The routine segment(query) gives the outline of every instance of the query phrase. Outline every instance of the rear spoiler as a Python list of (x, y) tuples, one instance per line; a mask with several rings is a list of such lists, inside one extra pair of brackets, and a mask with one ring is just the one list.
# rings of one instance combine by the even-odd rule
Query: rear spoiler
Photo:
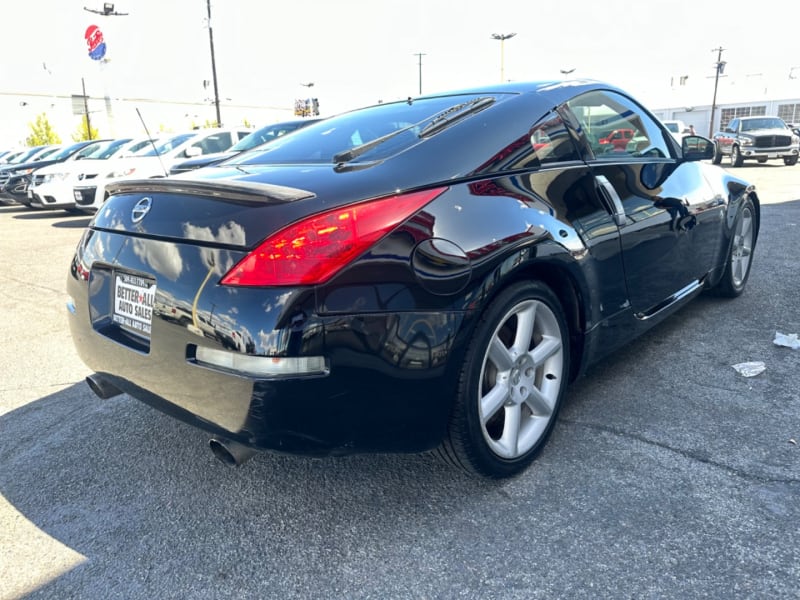
[(316, 197), (313, 192), (295, 188), (265, 183), (258, 183), (224, 180), (207, 181), (192, 179), (153, 178), (149, 179), (130, 179), (109, 183), (106, 189), (109, 195), (137, 193), (162, 193), (188, 195), (197, 195), (229, 201), (260, 204), (286, 203)]

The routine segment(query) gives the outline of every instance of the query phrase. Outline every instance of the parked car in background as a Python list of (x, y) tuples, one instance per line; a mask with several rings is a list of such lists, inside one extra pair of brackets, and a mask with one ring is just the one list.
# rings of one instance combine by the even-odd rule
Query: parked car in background
[(186, 159), (224, 151), (249, 134), (251, 130), (232, 128), (213, 128), (181, 133), (163, 137), (155, 146), (148, 146), (131, 156), (109, 160), (102, 171), (89, 180), (84, 176), (84, 181), (75, 185), (73, 191), (76, 207), (86, 212), (95, 212), (107, 197), (106, 185), (113, 180), (137, 178), (166, 177), (173, 164)]
[(689, 128), (683, 120), (666, 120), (661, 121), (679, 143), (681, 142), (684, 136), (692, 134)]
[(37, 146), (24, 148), (13, 151), (4, 156), (0, 165), (0, 170), (8, 164), (18, 164), (33, 161), (39, 158), (43, 158), (64, 146), (58, 145), (39, 145)]
[(224, 152), (205, 154), (201, 156), (176, 163), (170, 168), (170, 175), (181, 174), (199, 168), (219, 163), (240, 153), (255, 148), (320, 120), (321, 119), (302, 119), (271, 124), (252, 132), (234, 144)]
[(12, 165), (8, 165), (0, 170), (0, 195), (13, 201), (28, 206), (30, 202), (27, 193), (31, 175), (35, 171), (46, 166), (70, 160), (77, 160), (92, 152), (96, 144), (107, 140), (92, 140), (73, 143), (51, 152), (51, 148), (44, 149), (41, 154), (35, 155), (32, 160)]
[(769, 116), (754, 116), (752, 117), (737, 117), (731, 120), (723, 130), (714, 134), (715, 152), (713, 159), (713, 164), (720, 164), (725, 156), (729, 157), (731, 166), (740, 168), (745, 160), (757, 160), (760, 164), (775, 159), (782, 160), (786, 166), (796, 165), (800, 151), (800, 136), (791, 130), (781, 118)]
[(20, 150), (16, 149), (6, 149), (1, 151), (0, 152), (0, 164), (6, 162), (6, 158), (9, 157), (13, 157)]
[(28, 194), (29, 204), (32, 208), (47, 209), (61, 209), (71, 211), (77, 210), (73, 188), (77, 184), (93, 180), (109, 159), (130, 156), (148, 146), (154, 141), (147, 138), (135, 139), (123, 138), (98, 143), (91, 152), (83, 156), (80, 161), (66, 161), (41, 168), (32, 173)]
[[(237, 465), (258, 449), (317, 455), (431, 450), (466, 472), (492, 478), (512, 477), (525, 469), (543, 448), (555, 424), (569, 382), (605, 356), (663, 320), (705, 290), (734, 298), (745, 290), (759, 229), (759, 199), (750, 183), (706, 162), (714, 154), (711, 139), (688, 135), (680, 145), (652, 114), (624, 91), (603, 83), (574, 80), (508, 83), (381, 104), (334, 116), (216, 166), (177, 177), (116, 181), (79, 242), (67, 276), (69, 323), (78, 354), (93, 372), (87, 383), (101, 398), (126, 393), (209, 432), (216, 457)], [(645, 141), (634, 153), (605, 151), (592, 132), (599, 122), (613, 129), (632, 129)]]

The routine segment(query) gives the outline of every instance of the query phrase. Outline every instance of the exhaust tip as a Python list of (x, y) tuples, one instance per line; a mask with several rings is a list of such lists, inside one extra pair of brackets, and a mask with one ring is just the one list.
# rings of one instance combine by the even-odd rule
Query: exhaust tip
[(108, 399), (124, 393), (97, 373), (92, 375), (87, 376), (85, 380), (90, 389), (101, 399)]
[(232, 467), (240, 466), (246, 462), (255, 455), (256, 450), (247, 446), (231, 440), (225, 440), (216, 438), (212, 438), (209, 443), (212, 452), (216, 458), (226, 465)]

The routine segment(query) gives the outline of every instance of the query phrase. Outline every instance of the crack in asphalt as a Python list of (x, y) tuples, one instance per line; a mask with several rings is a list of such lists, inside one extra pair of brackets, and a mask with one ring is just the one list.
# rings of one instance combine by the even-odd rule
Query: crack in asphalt
[(698, 454), (678, 448), (673, 447), (658, 441), (620, 429), (607, 426), (565, 419), (561, 419), (561, 423), (579, 426), (588, 429), (610, 433), (617, 436), (635, 440), (645, 444), (673, 452), (694, 461), (717, 468), (747, 481), (755, 483), (767, 483), (796, 484), (800, 483), (800, 478), (776, 478), (756, 475), (704, 457)]

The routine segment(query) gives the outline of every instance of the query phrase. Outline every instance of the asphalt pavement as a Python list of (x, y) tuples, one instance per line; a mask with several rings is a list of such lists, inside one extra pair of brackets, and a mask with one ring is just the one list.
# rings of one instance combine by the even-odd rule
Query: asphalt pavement
[[(800, 168), (774, 164), (731, 169), (756, 184), (763, 203), (761, 232), (747, 291), (734, 301), (704, 296), (590, 371), (571, 388), (550, 442), (537, 462), (520, 477), (497, 485), (471, 479), (425, 455), (386, 455), (320, 459), (263, 454), (234, 470), (213, 459), (205, 434), (125, 396), (99, 401), (82, 380), (89, 373), (74, 353), (67, 326), (64, 289), (69, 260), (88, 218), (11, 206), (0, 207), (0, 369), (0, 598), (353, 599), (800, 598), (800, 351), (773, 344), (775, 333), (800, 333), (798, 245), (800, 238)], [(754, 377), (743, 377), (731, 365), (762, 360), (767, 370)]]

